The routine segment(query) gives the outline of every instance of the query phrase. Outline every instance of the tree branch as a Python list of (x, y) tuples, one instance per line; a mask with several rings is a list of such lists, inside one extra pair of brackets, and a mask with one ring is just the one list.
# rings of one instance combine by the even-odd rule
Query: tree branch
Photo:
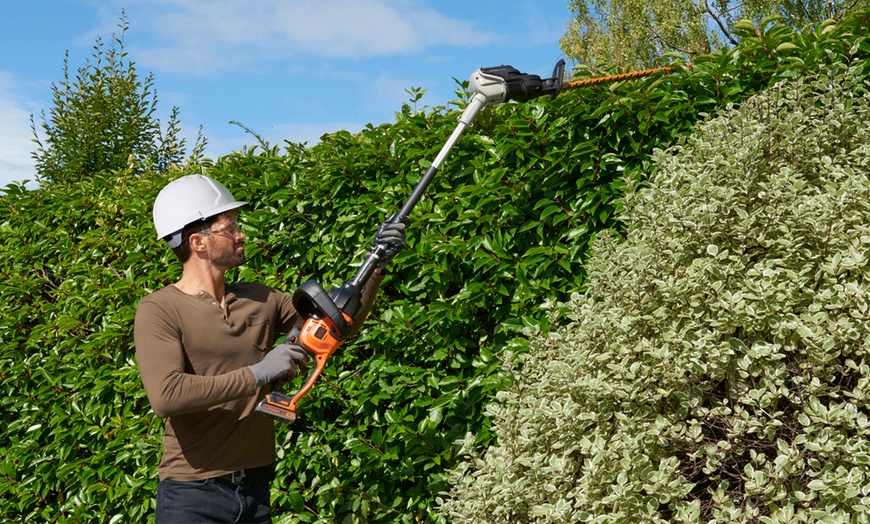
[(691, 56), (690, 52), (681, 48), (674, 44), (672, 44), (659, 34), (656, 29), (651, 22), (647, 21), (648, 28), (653, 34), (656, 39), (665, 46), (675, 50), (687, 56)]
[(716, 22), (722, 32), (731, 44), (736, 46), (738, 43), (731, 35), (727, 28), (722, 21), (718, 15), (711, 9), (707, 0), (704, 0), (704, 7), (706, 11)]

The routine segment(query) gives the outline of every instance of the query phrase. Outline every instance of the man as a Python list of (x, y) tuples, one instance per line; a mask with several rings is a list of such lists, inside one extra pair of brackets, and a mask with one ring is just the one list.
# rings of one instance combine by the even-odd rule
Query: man
[[(308, 355), (299, 345), (281, 344), (272, 349), (274, 339), (304, 321), (297, 313), (288, 294), (257, 283), (225, 283), (225, 272), (244, 263), (244, 235), (239, 228), (237, 212), (247, 202), (237, 201), (223, 184), (203, 175), (188, 175), (169, 183), (154, 200), (153, 217), (158, 238), (165, 240), (183, 265), (182, 277), (176, 282), (144, 298), (137, 308), (134, 330), (137, 360), (143, 384), (154, 412), (165, 421), (163, 452), (158, 468), (159, 478), (155, 522), (270, 522), (269, 485), (274, 475), (275, 439), (273, 420), (254, 411), (272, 382), (296, 374), (297, 367), (306, 365)], [(372, 244), (386, 247), (387, 253), (362, 293), (362, 306), (352, 325), (354, 335), (367, 314), (382, 279), (383, 266), (405, 245), (405, 223), (380, 228)]]

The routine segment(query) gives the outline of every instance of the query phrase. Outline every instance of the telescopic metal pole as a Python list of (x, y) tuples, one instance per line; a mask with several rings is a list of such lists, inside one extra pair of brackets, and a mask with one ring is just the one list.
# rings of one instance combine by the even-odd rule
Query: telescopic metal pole
[[(477, 92), (472, 98), (460, 117), (457, 125), (453, 132), (421, 179), (417, 184), (400, 210), (395, 216), (394, 220), (399, 220), (399, 217), (408, 217), (423, 195), (452, 149), (464, 131), (470, 127), (482, 109), (489, 104), (486, 95)], [(354, 277), (345, 285), (361, 290), (373, 273), (380, 258), (384, 254), (382, 249), (378, 248), (368, 253)]]

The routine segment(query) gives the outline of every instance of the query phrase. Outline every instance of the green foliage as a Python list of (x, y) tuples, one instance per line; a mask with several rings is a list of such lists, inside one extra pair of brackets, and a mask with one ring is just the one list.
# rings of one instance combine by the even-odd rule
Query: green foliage
[(133, 356), (131, 327), (137, 300), (147, 291), (142, 285), (164, 278), (167, 258), (155, 254), (148, 222), (155, 185), (126, 172), (98, 174), (61, 190), (26, 191), (9, 185), (2, 201), (0, 288), (4, 313), (0, 325), (0, 379), (3, 385), (0, 419), (3, 429), (1, 486), (3, 519), (32, 522), (144, 521), (150, 500), (131, 504), (153, 489), (154, 460), (158, 453), (160, 425), (149, 412)]
[[(122, 38), (129, 27), (122, 17), (119, 36), (113, 35), (109, 49), (99, 37), (94, 47), (93, 62), (89, 60), (78, 70), (74, 80), (70, 78), (68, 53), (64, 61), (63, 81), (52, 85), (53, 103), (48, 116), (42, 112), (41, 127), (45, 135), (44, 143), (40, 139), (35, 121), (31, 115), (31, 127), (38, 147), (33, 155), (39, 182), (52, 183), (77, 183), (93, 174), (135, 166), (137, 170), (152, 169), (164, 171), (185, 161), (185, 140), (179, 136), (178, 108), (173, 108), (165, 133), (161, 129), (160, 121), (153, 116), (158, 105), (152, 75), (140, 82), (133, 62), (127, 61)], [(200, 133), (191, 155), (192, 161), (199, 158), (206, 143)]]
[[(503, 356), (527, 351), (523, 328), (549, 333), (554, 328), (541, 304), (564, 302), (587, 285), (584, 261), (597, 233), (622, 229), (618, 221), (625, 191), (646, 179), (654, 150), (667, 148), (687, 135), (697, 121), (727, 103), (738, 103), (783, 78), (817, 73), (819, 63), (856, 63), (867, 59), (866, 18), (857, 18), (822, 31), (800, 34), (772, 25), (750, 35), (733, 51), (699, 60), (692, 70), (679, 67), (677, 74), (566, 92), (557, 99), (489, 107), (458, 143), (413, 214), (409, 249), (396, 256), (365, 330), (333, 357), (317, 387), (302, 401), (299, 422), (280, 428), (278, 475), (272, 490), (278, 522), (436, 522), (436, 495), (448, 489), (448, 473), (461, 459), (455, 441), (469, 435), (475, 448), (492, 446), (497, 438), (484, 406), (500, 391), (509, 390), (515, 377), (501, 368)], [(79, 183), (28, 191), (11, 184), (0, 199), (0, 376), (4, 438), (0, 446), (0, 514), (5, 521), (144, 522), (152, 509), (162, 423), (150, 413), (132, 356), (132, 319), (138, 299), (178, 278), (180, 269), (169, 250), (153, 238), (150, 207), (160, 187), (178, 174), (125, 166), (120, 169), (91, 173)], [(290, 291), (310, 277), (330, 288), (351, 277), (379, 223), (398, 209), (455, 127), (458, 111), (403, 107), (392, 124), (371, 126), (356, 135), (335, 132), (310, 149), (291, 143), (283, 149), (265, 144), (220, 158), (208, 171), (249, 204), (242, 215), (249, 263), (230, 274), (230, 279), (255, 280)]]
[(623, 69), (642, 69), (651, 66), (663, 56), (673, 53), (692, 61), (701, 55), (736, 45), (739, 41), (741, 27), (752, 22), (764, 25), (763, 19), (768, 16), (779, 16), (791, 28), (819, 27), (828, 19), (840, 20), (845, 14), (870, 7), (868, 0), (852, 0), (845, 2), (822, 0), (797, 1), (755, 0), (739, 3), (728, 0), (616, 0), (570, 0), (569, 7), (574, 15), (559, 45), (567, 57), (576, 63), (588, 66), (606, 64)]
[(531, 351), (507, 362), (518, 383), (500, 393), (488, 410), (499, 444), (457, 468), (451, 499), (442, 508), (450, 522), (862, 522), (870, 508), (870, 401), (868, 395), (870, 364), (870, 149), (870, 85), (867, 60), (852, 65), (838, 64), (767, 91), (697, 127), (684, 144), (656, 153), (648, 186), (625, 196), (626, 240), (600, 236), (586, 267), (590, 276), (586, 293), (575, 295), (567, 306), (571, 324), (542, 337), (530, 330)]

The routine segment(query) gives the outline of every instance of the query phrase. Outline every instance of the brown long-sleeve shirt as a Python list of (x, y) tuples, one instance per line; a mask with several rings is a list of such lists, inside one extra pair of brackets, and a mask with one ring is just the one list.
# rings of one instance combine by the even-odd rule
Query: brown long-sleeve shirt
[[(275, 460), (275, 438), (272, 420), (255, 412), (255, 406), (268, 390), (268, 386), (258, 389), (253, 373), (247, 367), (259, 362), (272, 347), (277, 335), (285, 333), (301, 321), (288, 294), (257, 283), (240, 283), (227, 285), (225, 309), (209, 294), (188, 295), (174, 286), (168, 286), (143, 298), (137, 309), (134, 328), (137, 361), (145, 390), (154, 411), (159, 417), (166, 418), (163, 451), (158, 471), (161, 480), (169, 479), (185, 481), (199, 480), (270, 464)], [(353, 324), (353, 332), (358, 331), (370, 308), (382, 277), (377, 275), (370, 279), (362, 296), (362, 307)]]

